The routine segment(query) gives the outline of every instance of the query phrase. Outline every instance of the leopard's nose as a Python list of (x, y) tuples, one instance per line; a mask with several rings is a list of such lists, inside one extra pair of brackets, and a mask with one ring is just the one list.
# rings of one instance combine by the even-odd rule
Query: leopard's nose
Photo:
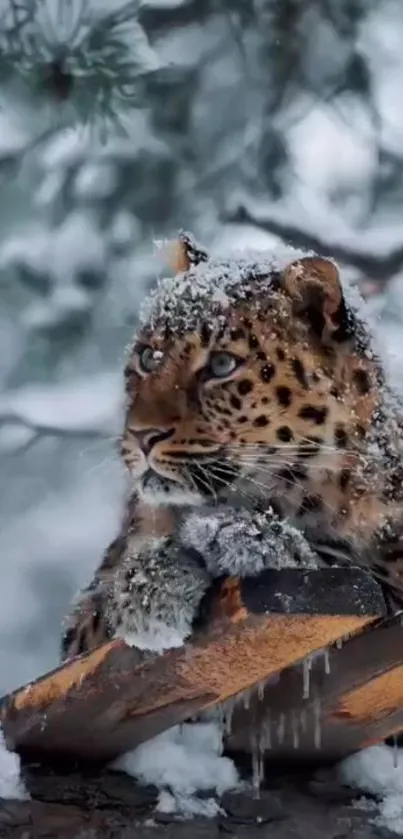
[(130, 430), (132, 435), (136, 440), (143, 453), (147, 456), (156, 444), (172, 437), (174, 430), (173, 428), (165, 430), (155, 428), (131, 429)]

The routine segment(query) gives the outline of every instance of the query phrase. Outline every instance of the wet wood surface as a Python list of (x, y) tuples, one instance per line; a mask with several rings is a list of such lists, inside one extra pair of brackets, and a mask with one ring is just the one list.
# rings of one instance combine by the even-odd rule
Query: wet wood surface
[[(112, 641), (86, 656), (79, 657), (1, 700), (0, 714), (7, 743), (24, 755), (50, 759), (63, 755), (91, 761), (110, 760), (179, 722), (268, 680), (287, 669), (279, 685), (268, 685), (264, 692), (265, 700), (274, 712), (277, 703), (281, 713), (300, 707), (301, 683), (295, 683), (296, 664), (313, 653), (347, 635), (360, 633), (385, 617), (384, 597), (377, 583), (364, 571), (352, 569), (324, 569), (310, 572), (291, 570), (265, 573), (254, 579), (221, 581), (211, 592), (204, 605), (201, 623), (191, 638), (182, 648), (171, 650), (160, 656), (135, 650), (120, 640)], [(327, 690), (336, 707), (347, 693), (388, 668), (388, 662), (403, 664), (403, 644), (398, 647), (363, 659), (361, 680), (340, 679), (332, 652), (331, 671), (321, 686), (320, 679), (314, 680), (306, 711), (311, 709), (316, 725), (318, 714), (317, 691)], [(353, 671), (357, 666), (357, 652), (348, 668), (342, 661), (348, 654), (346, 644), (338, 657), (340, 673)], [(277, 743), (279, 753), (295, 748), (295, 735), (285, 734)], [(306, 738), (306, 750), (315, 752), (318, 734)], [(240, 747), (236, 737), (238, 716), (235, 712), (232, 747)], [(356, 643), (368, 644), (363, 635)], [(345, 750), (351, 751), (347, 736)], [(242, 731), (248, 731), (241, 717)]]
[(332, 762), (403, 730), (403, 629), (400, 615), (376, 623), (338, 646), (332, 645), (325, 653), (296, 667), (286, 668), (279, 676), (277, 681), (249, 698), (247, 710), (241, 701), (233, 711), (228, 747), (236, 752), (248, 749), (259, 731), (261, 749), (274, 759), (297, 760), (318, 759)]

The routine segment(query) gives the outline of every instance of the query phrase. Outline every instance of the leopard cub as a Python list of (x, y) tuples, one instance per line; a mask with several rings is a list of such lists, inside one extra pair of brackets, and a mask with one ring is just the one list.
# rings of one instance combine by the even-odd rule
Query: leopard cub
[(332, 260), (284, 248), (280, 253), (242, 255), (216, 261), (189, 236), (182, 233), (172, 249), (174, 276), (161, 281), (142, 307), (140, 327), (131, 347), (125, 371), (127, 405), (121, 453), (134, 485), (118, 538), (110, 546), (89, 587), (80, 596), (65, 624), (62, 645), (63, 658), (85, 652), (118, 633), (139, 647), (157, 649), (178, 645), (189, 635), (203, 595), (215, 576), (258, 574), (263, 568), (314, 567), (324, 561), (355, 561), (372, 565), (399, 584), (403, 566), (402, 521), (403, 471), (401, 410), (388, 386), (368, 328)]

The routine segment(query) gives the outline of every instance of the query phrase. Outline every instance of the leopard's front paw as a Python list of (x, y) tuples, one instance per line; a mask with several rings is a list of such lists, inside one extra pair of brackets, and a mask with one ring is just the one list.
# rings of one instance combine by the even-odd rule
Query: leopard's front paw
[(124, 638), (126, 642), (141, 649), (154, 650), (160, 652), (169, 648), (181, 646), (191, 633), (193, 623), (201, 600), (210, 582), (210, 577), (206, 569), (193, 560), (192, 554), (173, 546), (170, 539), (161, 539), (150, 544), (147, 550), (139, 553), (127, 554), (118, 577), (115, 588), (115, 607), (118, 617), (117, 635)]
[(220, 574), (229, 574), (235, 576), (257, 575), (263, 570), (269, 568), (277, 569), (289, 567), (317, 568), (319, 559), (311, 549), (304, 536), (287, 522), (279, 519), (271, 513), (251, 512), (247, 510), (224, 508), (211, 509), (191, 513), (183, 524), (181, 534), (184, 546), (198, 547), (210, 572), (216, 576)]

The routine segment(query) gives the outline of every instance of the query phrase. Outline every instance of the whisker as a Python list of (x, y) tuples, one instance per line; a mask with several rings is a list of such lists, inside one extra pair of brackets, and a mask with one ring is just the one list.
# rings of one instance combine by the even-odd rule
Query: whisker
[(112, 467), (112, 464), (116, 469), (117, 465), (121, 465), (118, 457), (111, 454), (109, 454), (103, 458), (99, 461), (84, 471), (84, 475), (87, 476), (92, 475), (106, 467)]
[[(242, 461), (243, 465), (249, 467), (253, 467), (261, 471), (265, 468), (269, 471), (268, 467), (271, 467), (270, 471), (274, 468), (293, 468), (301, 465), (301, 461), (296, 462), (295, 460), (278, 460), (270, 459), (266, 461), (258, 459), (249, 459), (243, 458)], [(309, 463), (309, 473), (313, 472), (321, 474), (328, 472), (338, 472), (340, 469), (340, 465), (330, 462), (318, 464)]]
[[(309, 461), (309, 469), (321, 468), (325, 468), (324, 459), (326, 458), (329, 467), (339, 469), (340, 465), (339, 459), (333, 458), (329, 452), (318, 452), (317, 456), (321, 458), (321, 464), (316, 463), (316, 452), (312, 453), (311, 459), (308, 451), (306, 457), (301, 457), (301, 452), (291, 449), (270, 453), (233, 451), (227, 448), (227, 456), (231, 456), (236, 457), (244, 462), (248, 461), (258, 463), (273, 463), (296, 462), (300, 463), (305, 461)], [(351, 456), (344, 455), (344, 466), (357, 465), (357, 458), (363, 467), (368, 463), (367, 458), (353, 456), (351, 452)]]
[[(305, 443), (317, 447), (322, 451), (331, 452), (335, 454), (353, 454), (356, 456), (364, 456), (360, 449), (355, 447), (340, 447), (323, 442), (317, 444), (313, 439), (302, 435), (297, 441), (284, 443), (276, 440), (275, 442), (265, 441), (246, 442), (242, 443), (237, 441), (227, 444), (226, 449), (231, 448), (235, 450), (252, 449), (258, 450), (274, 446), (277, 450), (292, 449), (299, 449), (301, 443)], [(380, 454), (373, 453), (373, 456), (379, 459)]]
[(199, 472), (199, 478), (203, 484), (212, 495), (216, 504), (218, 504), (218, 497), (213, 485), (212, 481), (209, 479), (209, 475), (207, 471), (201, 463), (194, 461), (192, 466), (196, 467)]
[[(256, 454), (258, 455), (253, 455), (243, 456), (241, 460), (243, 464), (257, 467), (261, 465), (265, 466), (279, 466), (279, 467), (300, 465), (304, 461), (284, 457), (280, 458), (273, 455), (269, 455), (265, 456)], [(327, 465), (322, 463), (320, 464), (314, 462), (309, 461), (309, 470), (313, 469), (322, 471), (327, 469)], [(329, 462), (331, 468), (340, 468), (339, 464), (333, 463)]]
[[(251, 500), (251, 495), (246, 492), (243, 488), (238, 485), (235, 487), (233, 486), (234, 480), (237, 476), (238, 472), (235, 473), (231, 465), (224, 462), (220, 462), (211, 466), (209, 470), (212, 477), (218, 479), (222, 484), (222, 488), (228, 488), (234, 490), (240, 495), (246, 498), (248, 501)], [(228, 476), (225, 481), (224, 477), (226, 474)]]
[[(247, 481), (253, 484), (261, 490), (263, 490), (265, 495), (272, 493), (275, 490), (280, 497), (285, 496), (285, 490), (276, 485), (280, 480), (286, 484), (291, 488), (296, 488), (304, 494), (304, 484), (297, 478), (293, 480), (285, 475), (281, 475), (272, 468), (264, 470), (260, 468), (259, 472), (266, 472), (271, 479), (270, 482), (264, 483), (258, 480), (256, 476), (243, 473), (241, 477), (243, 481)], [(221, 462), (220, 464), (215, 464), (211, 467), (211, 471), (218, 472), (231, 476), (232, 470), (230, 463)], [(333, 514), (336, 512), (336, 507), (322, 498), (323, 505)], [(271, 467), (276, 466), (284, 469), (284, 461), (277, 464), (270, 463)], [(242, 494), (242, 489), (238, 482), (234, 490)], [(260, 466), (254, 458), (251, 462), (251, 466)], [(251, 496), (244, 493), (249, 499)], [(227, 487), (231, 481), (228, 479)], [(292, 468), (292, 462), (288, 465)]]
[(184, 472), (185, 476), (190, 482), (194, 488), (197, 493), (199, 493), (199, 489), (195, 480), (191, 473), (190, 469), (184, 467)]
[[(303, 483), (299, 480), (294, 481), (284, 476), (280, 476), (282, 481), (287, 484), (291, 487), (296, 487), (304, 493), (304, 487)], [(337, 508), (333, 504), (329, 503), (321, 494), (320, 498), (322, 505), (326, 508), (333, 514), (337, 512)], [(281, 495), (285, 496), (285, 492), (283, 489)], [(276, 475), (276, 478), (279, 479), (280, 477)], [(312, 494), (315, 495), (315, 493)]]

